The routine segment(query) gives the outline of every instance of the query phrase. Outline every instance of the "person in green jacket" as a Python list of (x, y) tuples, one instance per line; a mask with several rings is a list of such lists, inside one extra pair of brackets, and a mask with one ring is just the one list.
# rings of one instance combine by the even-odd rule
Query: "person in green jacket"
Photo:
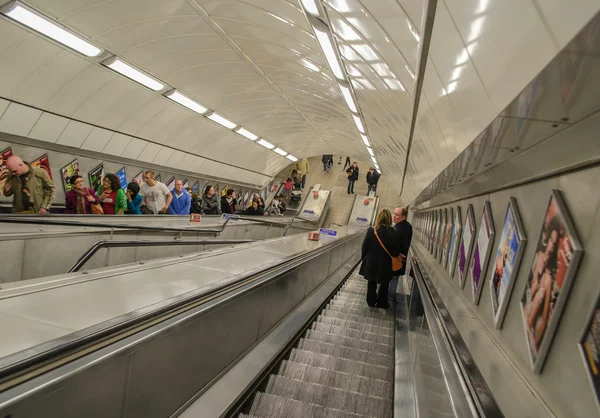
[(20, 157), (12, 156), (7, 159), (6, 163), (9, 173), (3, 188), (4, 195), (8, 197), (13, 196), (13, 208), (15, 213), (47, 214), (54, 198), (55, 191), (55, 187), (46, 170), (38, 167), (33, 167), (28, 163), (24, 162)]
[(106, 174), (102, 182), (102, 186), (99, 191), (100, 201), (105, 214), (110, 215), (114, 214), (122, 216), (127, 208), (127, 198), (123, 189), (122, 190), (120, 179), (114, 174)]

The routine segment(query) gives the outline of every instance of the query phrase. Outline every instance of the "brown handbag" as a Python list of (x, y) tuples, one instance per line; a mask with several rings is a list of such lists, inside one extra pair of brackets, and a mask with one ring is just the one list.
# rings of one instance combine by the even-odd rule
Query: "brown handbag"
[[(90, 209), (92, 214), (97, 215), (104, 215), (104, 211), (101, 205), (97, 203), (90, 203)], [(91, 195), (89, 191), (91, 189), (88, 189), (88, 195)]]
[(397, 271), (399, 270), (403, 267), (404, 263), (404, 257), (401, 253), (400, 255), (396, 257), (392, 256), (391, 255), (379, 237), (376, 230), (374, 230), (375, 235), (381, 246), (387, 254), (391, 257), (392, 265), (392, 271)]

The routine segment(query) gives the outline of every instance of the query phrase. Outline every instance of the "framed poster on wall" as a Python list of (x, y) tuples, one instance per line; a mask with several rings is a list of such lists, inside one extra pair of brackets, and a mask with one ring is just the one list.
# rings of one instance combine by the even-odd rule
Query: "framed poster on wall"
[(49, 160), (47, 153), (41, 156), (35, 160), (31, 162), (31, 166), (41, 168), (45, 170), (50, 178), (51, 179), (52, 179), (52, 175)]
[(544, 217), (539, 237), (536, 243), (536, 252), (521, 300), (521, 310), (523, 318), (527, 345), (534, 372), (540, 373), (549, 350), (563, 310), (583, 252), (583, 248), (579, 240), (559, 190), (553, 190)]
[(9, 173), (8, 168), (6, 164), (7, 159), (13, 155), (11, 148), (7, 148), (0, 153), (0, 197), (4, 192), (4, 186), (8, 177)]
[(136, 183), (141, 186), (144, 182), (144, 172), (142, 171), (137, 174), (137, 175), (133, 177), (132, 181)]
[(454, 215), (454, 220), (453, 231), (452, 235), (450, 239), (449, 258), (448, 269), (450, 277), (453, 277), (455, 269), (459, 247), (459, 244), (462, 237), (462, 214), (461, 207), (457, 205)]
[(443, 258), (442, 254), (443, 250), (444, 239), (447, 222), (447, 209), (445, 208), (440, 210), (440, 219), (441, 219), (439, 232), (438, 236), (438, 240), (436, 244), (437, 246), (437, 260), (441, 263)]
[(436, 232), (437, 234), (438, 215), (438, 211), (433, 209), (432, 214), (432, 221), (431, 234), (431, 238), (429, 246), (429, 250), (435, 257), (435, 250), (434, 252), (435, 247), (434, 243), (435, 243), (437, 237)]
[(189, 181), (187, 177), (183, 182), (183, 188), (186, 189), (189, 187)]
[(502, 324), (518, 272), (523, 252), (526, 245), (526, 238), (515, 198), (511, 197), (506, 211), (500, 239), (495, 256), (494, 268), (491, 274), (490, 287), (490, 293), (492, 301), (492, 312), (496, 329), (500, 329)]
[(89, 179), (90, 183), (90, 186), (97, 194), (99, 190), (100, 190), (104, 176), (103, 164), (99, 164), (99, 165), (92, 169), (88, 174)]
[(459, 284), (462, 289), (463, 288), (466, 280), (467, 270), (468, 264), (469, 266), (470, 257), (475, 237), (476, 228), (474, 219), (473, 206), (469, 203), (465, 221), (465, 225), (460, 242), (458, 253)]
[(486, 200), (484, 207), (482, 218), (473, 253), (471, 267), (471, 273), (473, 297), (473, 302), (477, 305), (479, 301), (491, 252), (491, 248), (495, 237), (495, 230), (493, 222), (490, 203)]
[(156, 174), (155, 177), (155, 181), (160, 182), (161, 182), (162, 178), (160, 173), (158, 174)]
[(249, 197), (250, 196), (249, 192), (246, 192), (244, 195), (243, 200), (243, 204), (244, 208), (246, 208), (248, 207)]
[(446, 228), (444, 234), (443, 249), (442, 260), (441, 260), (443, 268), (447, 270), (448, 261), (449, 257), (450, 243), (453, 231), (454, 225), (454, 212), (452, 207), (447, 209), (447, 219)]
[(63, 182), (64, 187), (66, 192), (70, 191), (72, 188), (70, 181), (71, 177), (79, 175), (79, 166), (78, 161), (79, 160), (75, 159), (61, 169), (61, 175)]
[(172, 191), (174, 187), (176, 178), (174, 177), (176, 176), (172, 176), (165, 184), (169, 190), (170, 191)]
[(192, 193), (196, 195), (197, 196), (199, 196), (200, 188), (200, 183), (201, 182), (197, 181), (193, 184), (192, 189)]
[(115, 172), (117, 173), (115, 174), (120, 181), (122, 190), (127, 188), (126, 170), (125, 167), (122, 167), (119, 171)]
[(579, 343), (579, 347), (587, 374), (595, 394), (598, 406), (600, 407), (600, 297), (599, 297), (590, 316), (587, 321), (584, 331)]

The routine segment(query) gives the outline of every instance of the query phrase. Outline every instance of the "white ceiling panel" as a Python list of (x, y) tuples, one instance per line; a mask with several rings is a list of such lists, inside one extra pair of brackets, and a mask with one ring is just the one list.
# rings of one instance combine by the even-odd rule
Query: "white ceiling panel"
[(1, 118), (3, 114), (8, 107), (10, 103), (9, 101), (5, 100), (0, 98), (0, 118)]
[(144, 149), (149, 142), (136, 138), (132, 137), (129, 143), (122, 153), (121, 157), (137, 160)]
[(156, 156), (153, 161), (154, 164), (162, 165), (166, 165), (169, 158), (173, 155), (174, 151), (173, 149), (165, 147), (162, 147), (161, 149)]
[(596, 0), (572, 0), (568, 1), (556, 0), (536, 0), (543, 17), (547, 22), (558, 43), (557, 47), (560, 49), (564, 48), (569, 41), (583, 28), (588, 21), (600, 11), (600, 3)]
[(184, 154), (184, 158), (183, 156), (181, 163), (180, 161), (180, 168), (183, 170), (190, 171), (190, 169), (196, 157), (192, 154)]
[[(28, 136), (29, 138), (55, 143), (61, 135), (69, 123), (69, 119), (45, 112), (44, 112), (38, 120)], [(0, 111), (1, 109), (1, 103), (0, 105)]]
[(170, 167), (180, 167), (181, 162), (185, 155), (183, 152), (176, 150), (167, 162), (166, 165)]
[(108, 143), (112, 137), (114, 133), (110, 131), (98, 127), (94, 127), (81, 147), (83, 149), (98, 152), (102, 152), (102, 151)]
[(120, 156), (127, 147), (130, 142), (132, 138), (129, 136), (119, 133), (115, 133), (105, 147), (102, 152), (113, 155)]
[(85, 141), (91, 132), (93, 128), (91, 125), (71, 120), (66, 127), (56, 142), (57, 144), (79, 148)]
[(160, 151), (162, 147), (162, 146), (159, 145), (154, 143), (148, 143), (138, 158), (141, 161), (152, 163)]
[(27, 137), (36, 123), (42, 115), (41, 111), (33, 108), (12, 102), (5, 111), (0, 121), (0, 132), (12, 134), (19, 136)]

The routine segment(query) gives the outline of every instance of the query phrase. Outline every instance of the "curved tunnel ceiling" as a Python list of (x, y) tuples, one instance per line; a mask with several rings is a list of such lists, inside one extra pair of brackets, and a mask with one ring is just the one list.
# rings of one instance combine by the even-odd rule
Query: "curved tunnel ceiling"
[[(420, 65), (426, 64), (423, 87), (402, 200), (409, 202), (465, 148), (598, 10), (597, 1), (579, 0), (567, 8), (554, 1), (514, 0), (438, 0), (433, 33), (421, 35), (424, 0), (323, 0), (323, 5), (367, 128), (371, 144), (384, 174), (401, 183), (413, 109), (414, 78)], [(298, 158), (327, 153), (344, 153), (368, 162), (370, 158), (299, 0), (28, 0), (23, 2), (96, 44)], [(2, 17), (0, 24), (0, 97), (27, 105), (222, 162), (273, 176), (291, 161), (228, 130), (105, 68), (99, 60), (85, 58)], [(432, 36), (427, 63), (417, 62), (421, 36)], [(568, 22), (561, 21), (561, 15), (569, 14)]]

